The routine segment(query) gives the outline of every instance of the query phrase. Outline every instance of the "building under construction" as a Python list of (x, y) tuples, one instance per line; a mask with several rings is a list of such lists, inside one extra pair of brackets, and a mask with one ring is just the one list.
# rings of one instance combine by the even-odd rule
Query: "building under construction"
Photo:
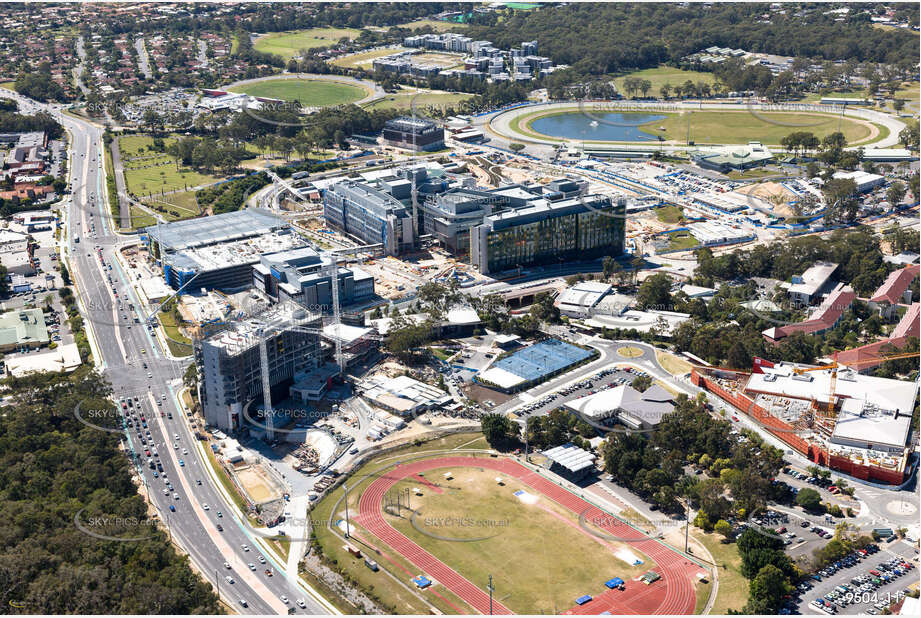
[[(270, 400), (280, 400), (288, 397), (289, 388), (299, 377), (318, 368), (323, 356), (320, 339), (321, 314), (310, 312), (293, 302), (283, 302), (249, 318), (227, 323), (224, 328), (197, 343), (195, 347), (195, 354), (200, 374), (199, 393), (206, 422), (225, 431), (236, 431), (244, 426), (244, 408), (256, 399), (264, 400), (265, 384), (269, 388)], [(263, 353), (261, 345), (264, 340), (267, 372), (262, 369)]]
[(916, 383), (867, 376), (845, 367), (821, 368), (782, 363), (774, 364), (757, 358), (753, 373), (717, 368), (694, 367), (690, 376), (693, 384), (717, 395), (788, 445), (816, 463), (859, 479), (889, 484), (901, 484), (911, 472), (910, 446), (911, 416), (916, 404), (917, 388)]

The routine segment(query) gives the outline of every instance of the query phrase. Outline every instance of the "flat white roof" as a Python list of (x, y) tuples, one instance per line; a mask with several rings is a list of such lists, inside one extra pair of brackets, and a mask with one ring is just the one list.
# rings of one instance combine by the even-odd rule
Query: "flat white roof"
[(596, 305), (612, 289), (611, 285), (601, 282), (588, 281), (581, 282), (565, 290), (559, 297), (556, 304), (561, 307), (566, 306), (588, 309)]
[(360, 327), (339, 323), (341, 324), (332, 324), (325, 326), (322, 330), (323, 335), (330, 339), (338, 339), (344, 343), (350, 344), (365, 336), (371, 332), (371, 328)]
[[(844, 400), (843, 407), (848, 412), (858, 412), (867, 404), (875, 406), (880, 410), (909, 414), (913, 410), (918, 388), (917, 383), (863, 375), (850, 371), (839, 370), (835, 388), (836, 397)], [(764, 373), (751, 374), (745, 389), (755, 391), (807, 400), (828, 401), (831, 383), (831, 370), (812, 371), (796, 377), (793, 371), (793, 365), (788, 363), (780, 363), (771, 368), (763, 368)]]
[(479, 378), (495, 384), (503, 388), (510, 388), (522, 383), (526, 380), (522, 377), (511, 373), (504, 369), (496, 367), (493, 367), (479, 373)]
[(846, 412), (840, 414), (837, 420), (831, 441), (839, 443), (843, 440), (855, 441), (871, 445), (905, 446), (910, 428), (911, 419), (909, 415), (899, 415), (898, 419), (894, 415), (872, 414), (874, 415)]

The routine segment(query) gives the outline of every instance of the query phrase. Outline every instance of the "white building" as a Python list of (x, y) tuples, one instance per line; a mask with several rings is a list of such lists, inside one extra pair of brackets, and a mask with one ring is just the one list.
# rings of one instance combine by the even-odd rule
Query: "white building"
[(563, 315), (579, 318), (589, 317), (594, 309), (603, 298), (611, 292), (612, 286), (606, 283), (595, 281), (582, 281), (565, 290), (557, 299), (555, 304)]
[(885, 181), (884, 175), (874, 174), (858, 170), (854, 171), (838, 171), (833, 174), (833, 179), (849, 179), (854, 181), (857, 186), (858, 193), (865, 193), (876, 187), (883, 185)]

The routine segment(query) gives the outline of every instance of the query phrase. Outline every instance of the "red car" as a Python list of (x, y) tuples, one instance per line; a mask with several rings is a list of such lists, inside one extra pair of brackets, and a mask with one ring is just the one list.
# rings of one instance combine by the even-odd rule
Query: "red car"
[(732, 415), (732, 421), (737, 422), (739, 422), (738, 416)]

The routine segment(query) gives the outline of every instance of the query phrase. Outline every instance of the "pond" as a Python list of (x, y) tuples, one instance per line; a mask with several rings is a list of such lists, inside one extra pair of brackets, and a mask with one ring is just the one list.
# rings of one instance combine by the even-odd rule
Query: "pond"
[(664, 115), (639, 113), (601, 112), (583, 113), (579, 111), (539, 117), (528, 124), (532, 131), (552, 137), (581, 140), (612, 141), (648, 141), (657, 139), (655, 133), (640, 129), (640, 125), (664, 119)]

